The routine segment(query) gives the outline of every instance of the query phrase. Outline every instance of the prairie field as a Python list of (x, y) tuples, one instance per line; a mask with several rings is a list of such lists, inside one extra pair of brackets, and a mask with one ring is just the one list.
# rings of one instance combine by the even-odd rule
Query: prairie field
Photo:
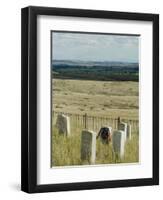
[[(80, 130), (75, 131), (77, 132), (72, 133), (72, 136), (68, 137), (58, 133), (58, 130), (54, 128), (52, 134), (52, 163), (51, 163), (53, 167), (57, 166), (61, 166), (82, 165), (90, 165), (89, 161), (82, 161), (80, 157), (81, 156), (80, 152), (81, 148), (81, 134)], [(125, 145), (125, 151), (124, 158), (122, 159), (117, 155), (113, 152), (112, 143), (107, 144), (103, 144), (100, 140), (101, 139), (97, 139), (96, 144), (96, 160), (95, 164), (99, 164), (130, 163), (135, 163), (139, 161), (139, 137), (138, 133), (132, 133), (132, 139), (127, 141)]]
[[(91, 116), (100, 117), (106, 117), (115, 118), (120, 117), (125, 119), (134, 120), (138, 120), (139, 116), (139, 83), (132, 81), (105, 81), (83, 80), (56, 79), (52, 79), (52, 107), (55, 112), (58, 112), (84, 115), (86, 113)], [(51, 143), (52, 147), (52, 157), (51, 162), (52, 166), (65, 166), (78, 165), (91, 164), (84, 162), (80, 159), (81, 139), (81, 133), (82, 129), (78, 127), (72, 130), (70, 138), (58, 133), (58, 129), (55, 127), (55, 123), (53, 123), (52, 130), (52, 139)], [(113, 151), (112, 147), (112, 143), (107, 145), (100, 142), (100, 140), (97, 140), (96, 149), (96, 164), (128, 163), (134, 163), (139, 161), (139, 130), (137, 129), (132, 132), (132, 136), (131, 140), (127, 141), (125, 147), (125, 155), (123, 159), (120, 159)], [(53, 120), (58, 116), (53, 116), (52, 119)], [(71, 127), (75, 125), (70, 123)]]
[(58, 112), (62, 112), (83, 114), (87, 113), (88, 115), (99, 116), (108, 116), (112, 118), (119, 117), (131, 119), (138, 119), (139, 105), (139, 91), (138, 86), (139, 88), (138, 82), (126, 81), (106, 81), (80, 80), (52, 79), (52, 88), (53, 92), (52, 95), (52, 99), (53, 109)]

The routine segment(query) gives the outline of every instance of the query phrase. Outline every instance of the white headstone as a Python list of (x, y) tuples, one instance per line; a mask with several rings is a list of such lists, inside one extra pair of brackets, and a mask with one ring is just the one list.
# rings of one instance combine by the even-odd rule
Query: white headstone
[(132, 133), (131, 132), (131, 125), (128, 124), (127, 127), (127, 139), (129, 139), (130, 141)]
[(122, 159), (124, 155), (125, 145), (125, 132), (120, 130), (117, 130), (113, 132), (112, 140), (113, 148), (114, 152), (119, 154)]
[(59, 114), (57, 118), (56, 125), (58, 129), (60, 134), (64, 134), (68, 136), (70, 136), (70, 118), (67, 116), (63, 114)]
[(124, 131), (125, 137), (125, 142), (127, 138), (127, 123), (121, 122), (118, 127), (118, 130), (120, 130)]
[(83, 130), (81, 136), (81, 160), (85, 160), (92, 164), (94, 164), (96, 159), (96, 133), (92, 131)]

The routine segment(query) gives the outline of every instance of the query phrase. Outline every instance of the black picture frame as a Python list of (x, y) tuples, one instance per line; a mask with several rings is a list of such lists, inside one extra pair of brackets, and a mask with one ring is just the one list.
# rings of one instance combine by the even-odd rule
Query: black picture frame
[[(159, 14), (132, 13), (124, 12), (103, 11), (95, 10), (69, 9), (63, 8), (40, 7), (30, 6), (22, 9), (21, 14), (21, 78), (22, 76), (21, 85), (21, 190), (29, 193), (63, 191), (73, 190), (94, 189), (106, 188), (125, 187), (137, 186), (158, 185), (159, 183)], [(102, 181), (88, 182), (83, 182), (56, 184), (38, 185), (37, 182), (37, 16), (39, 15), (80, 17), (110, 19), (136, 20), (139, 21), (151, 21), (153, 24), (153, 91), (153, 178), (145, 178), (125, 180)]]

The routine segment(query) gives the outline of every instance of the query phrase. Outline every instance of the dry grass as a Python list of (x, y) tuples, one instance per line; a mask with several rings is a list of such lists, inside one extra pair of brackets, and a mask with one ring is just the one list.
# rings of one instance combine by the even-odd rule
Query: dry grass
[(138, 110), (139, 106), (138, 95), (138, 82), (116, 81), (111, 82), (95, 81), (71, 80), (53, 79), (53, 101), (52, 99), (53, 105), (53, 109), (58, 112), (76, 113), (81, 114), (87, 113), (88, 115), (99, 116), (109, 116), (113, 118), (118, 116), (126, 118), (134, 119), (138, 119)]
[[(81, 160), (80, 155), (81, 155), (80, 151), (81, 147), (81, 139), (80, 130), (78, 130), (74, 133), (72, 133), (72, 136), (68, 137), (58, 133), (58, 130), (55, 128), (53, 128), (52, 139), (52, 166), (61, 166), (82, 165), (91, 164), (89, 163)], [(104, 144), (99, 140), (97, 140), (96, 149), (96, 163), (94, 164), (103, 164), (124, 163), (134, 163), (139, 161), (139, 146), (138, 133), (133, 133), (132, 135), (132, 139), (127, 141), (126, 140), (125, 151), (125, 155), (123, 159), (121, 160), (119, 156), (114, 153), (112, 149), (112, 144)]]
[[(53, 105), (53, 109), (57, 112), (61, 112), (81, 114), (86, 114), (93, 116), (107, 116), (111, 118), (116, 118), (118, 117), (132, 119), (138, 119), (139, 103), (139, 82), (115, 81), (111, 82), (111, 81), (106, 82), (100, 81), (70, 80), (52, 79), (53, 100), (52, 98)], [(57, 129), (53, 128), (52, 139), (52, 166), (60, 166), (77, 165), (90, 164), (88, 163), (83, 163), (80, 158), (81, 134), (82, 129), (73, 129), (72, 136), (68, 138), (62, 135), (59, 135)], [(139, 161), (139, 136), (138, 129), (133, 135), (132, 140), (126, 142), (125, 151), (125, 155), (122, 161), (118, 156), (113, 153), (111, 144), (109, 145), (102, 144), (99, 140), (97, 140), (96, 149), (96, 164), (121, 163), (130, 163)], [(71, 126), (75, 126), (72, 123)]]

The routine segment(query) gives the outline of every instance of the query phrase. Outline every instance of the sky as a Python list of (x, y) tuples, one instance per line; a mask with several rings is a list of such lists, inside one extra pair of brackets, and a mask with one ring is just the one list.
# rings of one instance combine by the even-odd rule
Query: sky
[(108, 61), (139, 62), (139, 36), (116, 35), (102, 34), (85, 34), (81, 33), (59, 32), (53, 32), (52, 35), (52, 59), (55, 60), (70, 60), (93, 61)]

